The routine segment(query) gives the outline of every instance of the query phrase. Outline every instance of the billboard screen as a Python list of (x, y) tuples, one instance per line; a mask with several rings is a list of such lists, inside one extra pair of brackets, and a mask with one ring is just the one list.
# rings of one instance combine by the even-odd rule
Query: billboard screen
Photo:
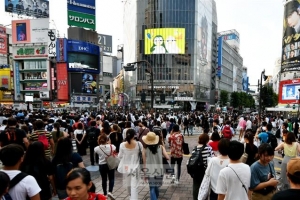
[(49, 1), (47, 0), (5, 0), (5, 12), (13, 13), (15, 14), (22, 15), (30, 17), (41, 18), (49, 18)]
[(82, 81), (78, 81), (81, 80), (82, 80), (82, 73), (71, 73), (70, 76), (71, 81), (70, 86), (70, 90), (73, 94), (73, 92), (76, 93), (82, 93)]
[(300, 79), (292, 79), (294, 80), (289, 80), (281, 81), (279, 87), (279, 103), (286, 104), (298, 103), (299, 95), (300, 83)]
[(100, 54), (99, 47), (100, 46), (80, 41), (74, 40), (68, 40), (67, 47), (68, 51), (67, 55), (68, 65), (68, 71), (83, 72), (96, 73), (100, 73), (99, 54)]
[(82, 93), (96, 94), (97, 92), (97, 75), (93, 74), (85, 73), (83, 74), (82, 75)]
[(300, 5), (298, 0), (294, 0), (285, 4), (284, 10), (283, 31), (282, 49), (281, 68), (282, 72), (293, 71), (300, 71), (300, 64), (299, 66), (300, 58), (300, 26), (299, 9)]
[(68, 101), (69, 99), (69, 85), (68, 78), (67, 67), (67, 63), (57, 63), (57, 72), (56, 76), (57, 86), (57, 96), (58, 100), (64, 100)]
[(12, 43), (14, 44), (18, 44), (23, 43), (21, 44), (28, 43), (47, 43), (48, 41), (49, 18), (45, 19), (41, 19), (23, 20), (13, 20), (12, 23)]
[(0, 54), (7, 54), (7, 39), (6, 28), (1, 26), (0, 27)]
[(145, 53), (146, 55), (151, 54), (185, 54), (185, 29), (183, 28), (157, 28), (155, 29), (146, 29), (145, 32)]

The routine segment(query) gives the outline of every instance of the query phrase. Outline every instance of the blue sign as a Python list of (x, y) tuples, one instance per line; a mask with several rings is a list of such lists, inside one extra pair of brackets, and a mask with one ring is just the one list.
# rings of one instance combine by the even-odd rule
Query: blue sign
[(19, 62), (15, 61), (15, 70), (14, 70), (16, 82), (15, 86), (16, 94), (17, 95), (21, 94), (20, 93), (20, 77), (19, 66)]
[(68, 53), (68, 71), (79, 72), (88, 72), (94, 74), (99, 74), (100, 72), (100, 47), (97, 45), (92, 44), (85, 42), (74, 40), (68, 40), (67, 45)]
[(68, 9), (69, 11), (73, 11), (87, 14), (94, 15), (95, 15), (96, 5), (95, 0), (67, 0)]
[(63, 38), (59, 38), (57, 39), (56, 48), (56, 58), (57, 62), (67, 62), (67, 39)]
[(222, 72), (222, 54), (223, 42), (223, 38), (221, 35), (218, 39), (218, 62), (217, 73), (217, 77), (221, 78)]

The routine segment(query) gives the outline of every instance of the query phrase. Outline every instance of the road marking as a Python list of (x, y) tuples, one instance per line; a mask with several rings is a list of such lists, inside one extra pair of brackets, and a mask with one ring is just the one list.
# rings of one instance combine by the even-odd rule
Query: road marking
[(274, 158), (282, 161), (284, 159), (282, 157), (274, 156)]

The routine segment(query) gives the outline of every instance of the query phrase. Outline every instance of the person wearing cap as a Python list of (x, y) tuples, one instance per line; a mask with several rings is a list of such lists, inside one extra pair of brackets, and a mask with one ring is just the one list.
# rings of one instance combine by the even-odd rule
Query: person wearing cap
[(169, 161), (169, 157), (164, 147), (163, 146), (158, 144), (159, 142), (159, 136), (157, 135), (153, 132), (148, 132), (147, 135), (142, 136), (142, 141), (143, 141), (145, 145), (142, 153), (144, 166), (142, 171), (142, 175), (146, 181), (147, 178), (149, 180), (148, 181), (150, 189), (150, 200), (157, 200), (159, 196), (159, 188), (162, 184), (164, 169), (163, 170), (162, 156), (164, 156)]
[(300, 159), (298, 156), (297, 158), (293, 158), (288, 162), (287, 167), (287, 173), (288, 180), (290, 184), (290, 189), (285, 190), (277, 193), (273, 196), (272, 200), (299, 200), (300, 198)]
[(300, 15), (299, 13), (300, 9), (299, 5), (300, 6), (299, 2), (295, 0), (288, 2), (285, 6), (285, 22), (288, 27), (286, 28), (284, 36), (289, 36), (295, 34), (300, 33)]

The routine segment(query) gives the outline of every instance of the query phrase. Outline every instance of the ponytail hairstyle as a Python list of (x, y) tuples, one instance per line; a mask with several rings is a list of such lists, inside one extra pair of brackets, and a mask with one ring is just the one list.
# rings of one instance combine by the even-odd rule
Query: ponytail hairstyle
[(57, 129), (56, 134), (57, 141), (60, 135), (60, 123), (57, 122), (53, 124), (54, 128), (56, 128)]
[(126, 133), (126, 137), (125, 140), (130, 144), (131, 139), (133, 139), (136, 133), (134, 129), (127, 129)]

